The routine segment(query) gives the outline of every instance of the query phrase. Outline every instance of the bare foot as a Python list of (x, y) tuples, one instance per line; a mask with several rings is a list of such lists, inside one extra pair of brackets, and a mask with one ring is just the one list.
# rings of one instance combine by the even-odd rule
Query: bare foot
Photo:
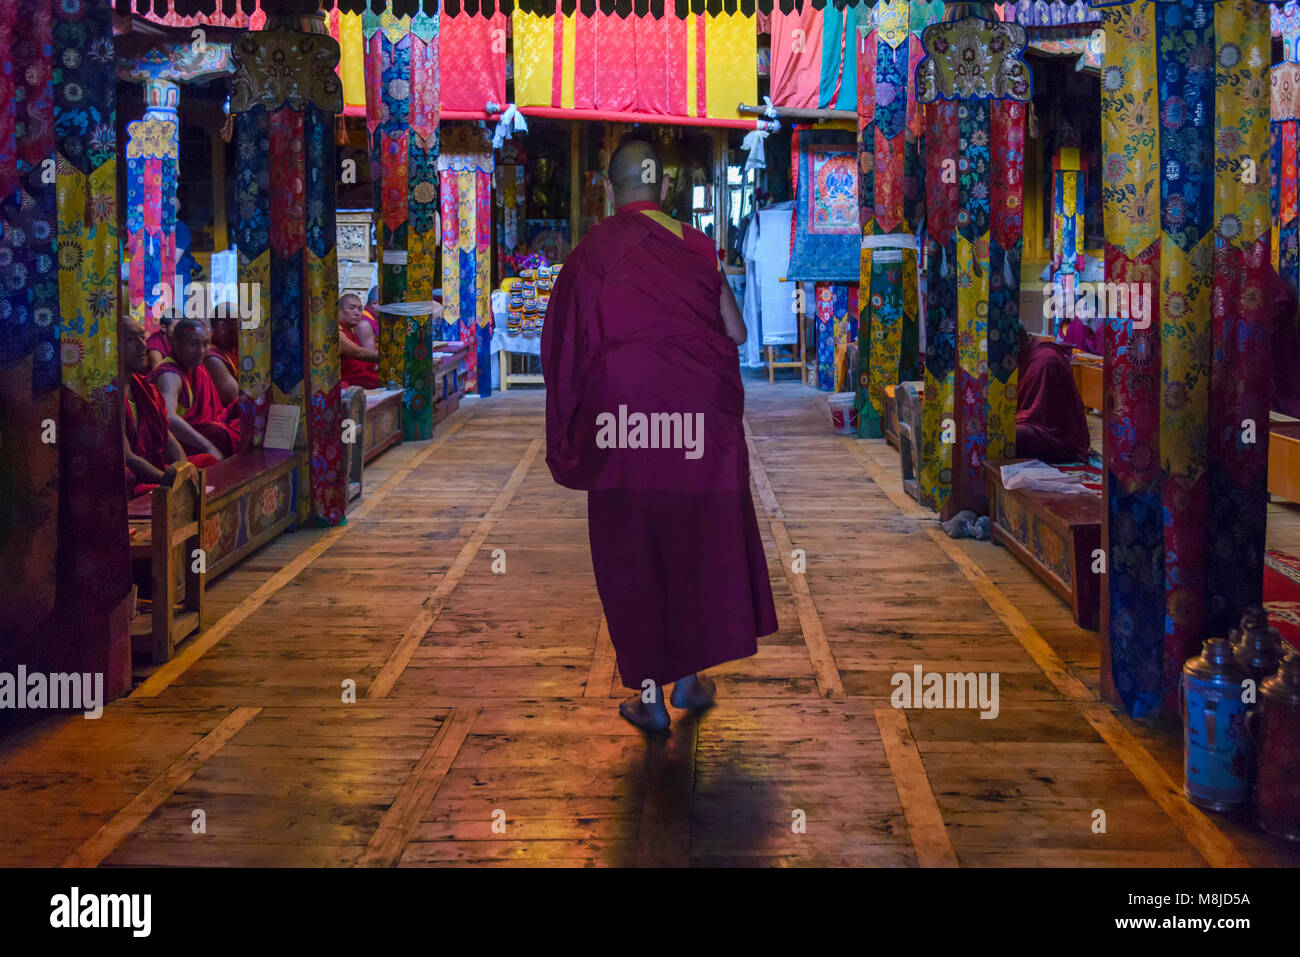
[(667, 730), (671, 719), (661, 698), (657, 696), (656, 704), (647, 704), (642, 700), (641, 695), (637, 694), (619, 704), (619, 712), (628, 721), (642, 730), (651, 732)]
[(678, 680), (674, 685), (670, 698), (672, 705), (679, 709), (707, 709), (715, 703), (716, 688), (711, 679), (698, 675), (692, 675)]

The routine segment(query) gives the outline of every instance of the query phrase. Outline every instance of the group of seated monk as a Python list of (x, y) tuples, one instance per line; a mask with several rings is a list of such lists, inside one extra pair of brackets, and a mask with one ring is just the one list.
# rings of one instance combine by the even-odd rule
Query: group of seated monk
[(128, 490), (133, 496), (143, 494), (161, 482), (165, 469), (187, 459), (201, 469), (235, 453), (240, 446), (237, 364), (238, 334), (237, 319), (219, 309), (210, 326), (199, 318), (176, 318), (168, 330), (148, 337), (144, 326), (134, 320), (124, 320), (121, 327), (121, 345), (126, 373), (124, 443)]

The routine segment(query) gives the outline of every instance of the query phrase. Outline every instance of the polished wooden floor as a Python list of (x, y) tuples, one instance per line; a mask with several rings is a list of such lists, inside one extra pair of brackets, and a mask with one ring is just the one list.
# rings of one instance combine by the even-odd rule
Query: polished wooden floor
[[(288, 534), (211, 585), (205, 631), (96, 721), (55, 718), (0, 741), (0, 865), (522, 865), (1223, 866), (1297, 864), (1300, 855), (1261, 836), (1247, 820), (1204, 815), (1182, 799), (1177, 733), (1133, 724), (1097, 701), (1097, 636), (1074, 627), (1063, 604), (1005, 552), (987, 543), (952, 542), (900, 491), (896, 453), (884, 445), (832, 436), (821, 395), (796, 384), (750, 383), (747, 415), (755, 493), (781, 625), (753, 658), (718, 668), (719, 706), (697, 718), (677, 713), (671, 734), (648, 738), (619, 719), (614, 704), (623, 695), (589, 565), (584, 495), (555, 486), (544, 464), (542, 394), (523, 390), (465, 403), (430, 442), (401, 445), (374, 462), (346, 527)], [(891, 675), (921, 665), (925, 671), (998, 672), (1001, 713), (986, 721), (974, 710), (897, 710), (890, 706)]]

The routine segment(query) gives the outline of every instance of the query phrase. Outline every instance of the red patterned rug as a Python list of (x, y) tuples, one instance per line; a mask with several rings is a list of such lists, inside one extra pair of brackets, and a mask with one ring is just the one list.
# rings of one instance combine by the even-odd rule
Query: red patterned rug
[(1293, 649), (1300, 650), (1300, 559), (1284, 552), (1270, 549), (1266, 551), (1263, 590), (1264, 604), (1271, 622), (1279, 631), (1283, 638)]

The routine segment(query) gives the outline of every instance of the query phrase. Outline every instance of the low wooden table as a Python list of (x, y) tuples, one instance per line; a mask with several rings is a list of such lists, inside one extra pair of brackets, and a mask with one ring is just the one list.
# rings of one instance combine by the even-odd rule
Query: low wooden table
[(1104, 393), (1104, 383), (1103, 368), (1099, 357), (1081, 358), (1077, 352), (1071, 359), (1071, 368), (1075, 383), (1085, 407), (1099, 412), (1103, 411)]
[(1269, 493), (1290, 501), (1300, 503), (1300, 422), (1275, 422), (1270, 425), (1267, 487)]
[(1069, 604), (1075, 620), (1081, 627), (1095, 630), (1098, 626), (1102, 576), (1093, 572), (1094, 552), (1100, 545), (1103, 502), (1100, 494), (1072, 494), (1024, 489), (1006, 490), (1001, 483), (1000, 467), (1022, 459), (988, 460), (985, 467), (992, 536), (1007, 547)]

